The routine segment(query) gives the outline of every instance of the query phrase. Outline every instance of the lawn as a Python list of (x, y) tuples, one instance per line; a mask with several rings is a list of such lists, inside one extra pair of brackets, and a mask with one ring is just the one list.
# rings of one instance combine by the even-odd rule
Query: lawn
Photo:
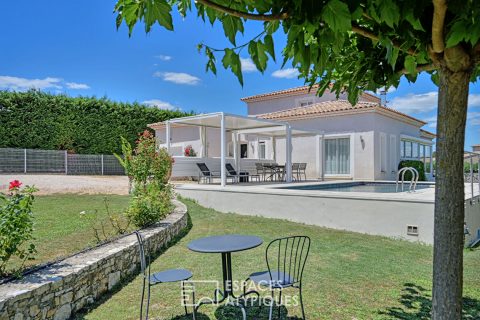
[[(234, 279), (244, 280), (249, 273), (265, 269), (264, 252), (267, 243), (277, 237), (301, 234), (311, 236), (312, 245), (304, 276), (304, 296), (307, 318), (312, 319), (427, 319), (430, 307), (432, 247), (396, 240), (328, 229), (285, 221), (223, 213), (204, 208), (186, 199), (193, 226), (187, 234), (152, 263), (152, 272), (170, 268), (187, 268), (193, 271), (195, 280), (221, 280), (221, 266), (220, 255), (195, 253), (189, 251), (186, 247), (189, 241), (203, 236), (230, 233), (252, 234), (261, 236), (265, 243), (258, 248), (232, 255)], [(137, 277), (84, 314), (78, 315), (77, 319), (93, 320), (98, 319), (138, 319), (141, 279)], [(480, 251), (465, 251), (465, 319), (480, 319), (480, 279), (478, 267), (480, 263)], [(153, 287), (151, 318), (171, 319), (182, 314), (179, 285), (174, 283)], [(203, 306), (199, 311), (205, 316), (201, 319), (212, 319), (225, 318), (211, 306)], [(298, 307), (290, 307), (289, 316), (300, 315)], [(199, 288), (199, 295), (211, 292), (212, 288)], [(258, 314), (250, 315), (249, 319), (259, 319)]]
[[(26, 265), (30, 266), (54, 260), (74, 253), (93, 245), (97, 243), (94, 235), (93, 226), (99, 227), (102, 221), (105, 226), (105, 232), (108, 237), (114, 236), (113, 228), (109, 222), (106, 208), (103, 200), (107, 198), (111, 213), (120, 212), (128, 206), (129, 196), (104, 195), (54, 195), (50, 196), (39, 196), (35, 198), (34, 207), (33, 209), (35, 222), (34, 241), (38, 252), (35, 256), (35, 260), (27, 261)], [(10, 265), (12, 267), (18, 267), (19, 261), (14, 259)]]

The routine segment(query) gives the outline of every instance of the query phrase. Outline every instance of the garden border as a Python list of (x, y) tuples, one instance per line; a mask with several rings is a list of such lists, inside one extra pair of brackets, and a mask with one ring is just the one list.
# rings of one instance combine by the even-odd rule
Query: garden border
[[(45, 267), (27, 275), (21, 279), (11, 281), (0, 285), (0, 320), (47, 319), (62, 320), (69, 319), (72, 315), (88, 305), (98, 301), (101, 296), (114, 289), (121, 281), (138, 272), (139, 268), (139, 260), (137, 240), (135, 234), (131, 234), (101, 245), (85, 252), (79, 253)], [(168, 243), (182, 232), (188, 225), (187, 207), (178, 200), (173, 200), (174, 208), (173, 212), (155, 226), (141, 230), (152, 255), (159, 253)]]

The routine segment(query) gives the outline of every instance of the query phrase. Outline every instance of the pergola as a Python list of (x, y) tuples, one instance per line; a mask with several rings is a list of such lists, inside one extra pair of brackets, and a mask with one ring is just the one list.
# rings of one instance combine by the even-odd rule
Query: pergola
[[(218, 112), (216, 113), (203, 114), (192, 116), (172, 119), (165, 121), (166, 129), (166, 139), (167, 149), (170, 153), (171, 124), (180, 124), (186, 126), (195, 126), (203, 128), (215, 128), (220, 130), (220, 132), (221, 186), (225, 186), (227, 173), (225, 165), (226, 163), (226, 153), (227, 149), (226, 144), (226, 135), (227, 131), (233, 133), (233, 153), (235, 162), (238, 168), (239, 157), (238, 146), (238, 134), (253, 134), (275, 138), (278, 137), (285, 137), (286, 143), (286, 182), (292, 182), (292, 136), (323, 135), (323, 132), (313, 130), (309, 130), (294, 128), (287, 122), (282, 122), (224, 113), (225, 112)], [(204, 149), (205, 138), (201, 137), (203, 148)]]

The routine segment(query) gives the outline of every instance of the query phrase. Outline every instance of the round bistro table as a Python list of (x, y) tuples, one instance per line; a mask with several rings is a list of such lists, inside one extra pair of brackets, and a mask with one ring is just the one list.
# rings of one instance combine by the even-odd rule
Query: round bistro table
[[(233, 235), (228, 235), (212, 236), (198, 239), (190, 242), (187, 247), (194, 252), (207, 253), (220, 253), (222, 258), (223, 288), (223, 292), (217, 289), (215, 293), (214, 301), (212, 303), (216, 304), (221, 303), (230, 297), (237, 299), (234, 294), (232, 286), (232, 274), (231, 253), (243, 251), (257, 247), (263, 243), (262, 239), (256, 236), (231, 234)], [(221, 299), (217, 298), (220, 293)]]

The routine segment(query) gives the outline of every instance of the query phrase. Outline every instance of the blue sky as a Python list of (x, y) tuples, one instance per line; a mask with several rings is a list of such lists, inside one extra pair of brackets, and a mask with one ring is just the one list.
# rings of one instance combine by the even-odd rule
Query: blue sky
[[(0, 89), (24, 90), (33, 86), (46, 91), (66, 93), (70, 95), (106, 96), (113, 100), (147, 102), (162, 108), (177, 107), (187, 111), (192, 110), (199, 112), (225, 111), (242, 114), (246, 112), (245, 104), (238, 99), (245, 96), (303, 85), (303, 81), (295, 78), (294, 70), (280, 70), (280, 63), (271, 63), (264, 74), (254, 70), (248, 60), (244, 62), (245, 82), (243, 89), (234, 76), (219, 65), (217, 76), (205, 72), (206, 58), (197, 52), (196, 45), (203, 42), (215, 47), (229, 46), (219, 25), (213, 28), (192, 14), (184, 20), (178, 16), (174, 18), (175, 32), (169, 32), (157, 26), (147, 36), (141, 24), (136, 27), (130, 39), (124, 26), (117, 32), (113, 10), (115, 1), (105, 0), (64, 1), (60, 0), (50, 0), (46, 2), (31, 0), (18, 0), (3, 3), (0, 24), (2, 47), (0, 51)], [(389, 106), (429, 122), (424, 128), (435, 132), (436, 98), (437, 88), (431, 82), (428, 75), (421, 75), (415, 85), (403, 80), (399, 88), (388, 93)], [(471, 91), (466, 143), (466, 150), (473, 144), (480, 143), (480, 85), (472, 84)], [(248, 22), (245, 34), (245, 40), (257, 35), (260, 25), (255, 22)], [(285, 40), (278, 34), (275, 38), (278, 57)], [(240, 37), (237, 43), (243, 43)]]

